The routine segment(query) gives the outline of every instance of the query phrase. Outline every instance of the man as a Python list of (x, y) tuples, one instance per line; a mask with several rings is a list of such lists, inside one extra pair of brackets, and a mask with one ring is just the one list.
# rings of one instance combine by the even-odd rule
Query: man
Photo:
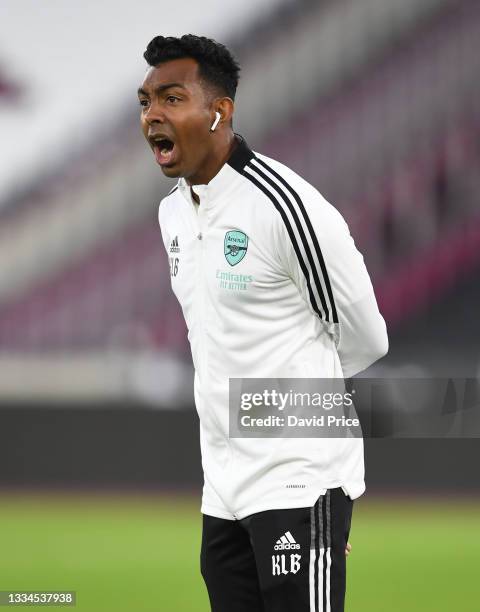
[(229, 378), (347, 378), (366, 368), (389, 350), (384, 320), (379, 313), (369, 276), (341, 215), (314, 188), (282, 164), (252, 151), (243, 138), (233, 132), (232, 120), (239, 67), (225, 47), (207, 38), (188, 35), (179, 38), (158, 36), (150, 42), (144, 55), (149, 65), (139, 92), (142, 130), (165, 176), (180, 179), (159, 207), (159, 224), (170, 263), (172, 288), (180, 302), (188, 328), (195, 370), (195, 400), (199, 418), (204, 483), (202, 504), (203, 522), (201, 565), (213, 612), (337, 612), (344, 609), (347, 545), (353, 501), (364, 492), (363, 438), (336, 439), (238, 438), (229, 437)]

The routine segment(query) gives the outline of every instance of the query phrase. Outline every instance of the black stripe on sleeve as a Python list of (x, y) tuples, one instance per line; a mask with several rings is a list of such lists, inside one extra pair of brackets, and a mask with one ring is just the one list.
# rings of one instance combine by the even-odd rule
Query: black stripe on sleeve
[(306, 279), (309, 294), (312, 306), (314, 310), (321, 319), (322, 315), (319, 309), (312, 291), (309, 273), (307, 268), (303, 260), (296, 238), (284, 209), (279, 203), (275, 196), (260, 182), (248, 172), (244, 170), (242, 174), (267, 196), (271, 201), (280, 214), (284, 222), (303, 273)]
[(273, 188), (277, 191), (284, 201), (292, 215), (296, 227), (300, 236), (310, 267), (317, 290), (325, 316), (326, 321), (330, 321), (329, 310), (324, 294), (316, 266), (314, 262), (310, 247), (296, 209), (283, 189), (270, 177), (249, 162), (248, 167), (250, 168), (259, 176)]
[(333, 322), (338, 324), (338, 317), (332, 291), (331, 285), (319, 243), (308, 215), (301, 199), (297, 193), (285, 179), (262, 160), (255, 156), (255, 160), (266, 169), (291, 193), (298, 205), (306, 224), (319, 261), (323, 277), (331, 306)]

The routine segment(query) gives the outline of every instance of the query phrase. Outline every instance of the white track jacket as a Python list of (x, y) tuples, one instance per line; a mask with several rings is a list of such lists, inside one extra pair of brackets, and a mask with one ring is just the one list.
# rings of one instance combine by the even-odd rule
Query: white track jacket
[(229, 438), (229, 378), (293, 378), (297, 377), (350, 378), (387, 353), (388, 344), (385, 322), (379, 312), (369, 275), (341, 214), (311, 185), (283, 164), (252, 151), (241, 137), (236, 136), (238, 143), (229, 160), (209, 183), (192, 187), (201, 203), (196, 205), (184, 178), (159, 205), (159, 221), (164, 245), (169, 258), (172, 287), (180, 303), (186, 321), (195, 371), (195, 401), (200, 421), (200, 437), (204, 483), (201, 512), (233, 521), (263, 510), (312, 506), (327, 488), (341, 487), (353, 500), (365, 492), (363, 438)]

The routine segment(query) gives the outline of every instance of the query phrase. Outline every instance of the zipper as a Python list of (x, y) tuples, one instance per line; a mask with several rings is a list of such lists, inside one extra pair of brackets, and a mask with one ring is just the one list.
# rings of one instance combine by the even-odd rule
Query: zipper
[[(202, 398), (208, 397), (209, 390), (208, 389), (209, 384), (208, 367), (209, 363), (206, 339), (207, 335), (206, 331), (207, 327), (206, 312), (207, 305), (206, 292), (207, 291), (205, 269), (205, 258), (206, 246), (205, 241), (206, 227), (205, 210), (208, 200), (205, 194), (201, 199), (199, 207), (196, 213), (196, 220), (197, 234), (196, 238), (198, 255), (197, 259), (196, 290), (196, 302), (197, 330), (200, 340), (200, 345), (199, 349), (202, 364), (201, 371), (202, 375), (200, 381), (202, 388)], [(215, 412), (213, 406), (210, 406), (210, 422), (212, 426), (217, 428), (225, 443), (228, 451), (229, 459), (229, 470), (231, 470), (233, 463), (232, 449), (227, 430), (225, 438), (221, 433), (222, 432), (221, 421)], [(233, 519), (237, 520), (235, 514)], [(222, 483), (224, 487), (227, 483)]]
[[(209, 381), (208, 372), (208, 367), (209, 363), (206, 339), (207, 320), (206, 319), (206, 288), (205, 267), (204, 265), (206, 248), (205, 243), (205, 216), (204, 212), (207, 198), (203, 196), (198, 211), (198, 221), (197, 226), (199, 231), (197, 235), (198, 248), (197, 267), (197, 292), (196, 296), (197, 308), (197, 329), (200, 336), (200, 352), (201, 356), (202, 370), (206, 374), (201, 378), (202, 392), (203, 397), (208, 396), (208, 385)], [(211, 414), (211, 419), (221, 431), (221, 424), (213, 410)], [(225, 440), (231, 456), (231, 450), (228, 435)]]
[[(202, 366), (201, 367), (202, 372), (207, 370), (207, 355), (205, 337), (205, 299), (204, 276), (204, 214), (203, 207), (205, 203), (204, 197), (196, 213), (197, 219), (196, 218), (198, 232), (197, 235), (197, 250), (198, 254), (197, 261), (197, 272), (196, 276), (197, 282), (196, 301), (197, 323), (197, 329), (200, 336), (200, 350)], [(203, 375), (202, 387), (207, 379)]]

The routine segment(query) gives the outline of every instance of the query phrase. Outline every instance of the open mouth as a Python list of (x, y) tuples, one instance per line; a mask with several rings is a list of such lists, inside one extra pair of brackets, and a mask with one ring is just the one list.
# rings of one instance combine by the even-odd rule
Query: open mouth
[(156, 160), (158, 164), (162, 166), (166, 166), (172, 164), (174, 160), (175, 150), (175, 143), (167, 138), (161, 138), (153, 141), (153, 148)]

